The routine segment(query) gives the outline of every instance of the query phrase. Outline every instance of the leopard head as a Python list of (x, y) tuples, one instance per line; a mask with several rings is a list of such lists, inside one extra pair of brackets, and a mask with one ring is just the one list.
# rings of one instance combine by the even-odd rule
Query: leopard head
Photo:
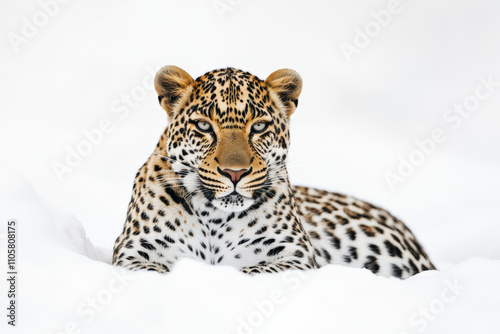
[(249, 209), (279, 184), (287, 184), (288, 178), (285, 164), (289, 145), (289, 118), (296, 109), (302, 86), (301, 77), (294, 70), (282, 69), (274, 72), (264, 81), (249, 73), (231, 68), (220, 69), (209, 72), (195, 80), (185, 71), (175, 66), (165, 66), (158, 71), (155, 77), (155, 88), (158, 94), (160, 105), (167, 111), (169, 122), (165, 134), (164, 147), (158, 147), (162, 155), (167, 156), (175, 173), (179, 176), (182, 186), (191, 194), (198, 194), (211, 205), (221, 210), (235, 212)]

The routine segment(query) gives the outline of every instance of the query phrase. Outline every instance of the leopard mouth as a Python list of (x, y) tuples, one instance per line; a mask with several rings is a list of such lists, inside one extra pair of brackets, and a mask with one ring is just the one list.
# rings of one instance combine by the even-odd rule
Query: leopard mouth
[(235, 186), (232, 191), (232, 192), (226, 195), (218, 197), (215, 196), (215, 190), (210, 188), (207, 184), (206, 185), (200, 177), (200, 186), (201, 194), (208, 200), (208, 204), (223, 211), (230, 212), (239, 212), (247, 210), (257, 203), (261, 202), (269, 191), (269, 176), (267, 172), (266, 175), (257, 180), (262, 182), (260, 183), (251, 185), (250, 187), (252, 191), (249, 193), (241, 194)]

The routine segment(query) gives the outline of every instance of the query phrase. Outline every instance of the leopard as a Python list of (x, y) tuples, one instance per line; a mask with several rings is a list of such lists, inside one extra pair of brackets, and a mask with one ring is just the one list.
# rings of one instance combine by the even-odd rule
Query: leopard
[(416, 237), (404, 223), (384, 209), (349, 195), (308, 187), (291, 185), (287, 165), (290, 142), (290, 120), (297, 107), (303, 84), (302, 77), (295, 71), (287, 68), (274, 71), (264, 81), (248, 72), (230, 67), (213, 70), (195, 79), (178, 66), (168, 65), (159, 69), (154, 78), (154, 85), (160, 106), (167, 112), (167, 125), (153, 152), (136, 174), (124, 226), (114, 245), (112, 264), (132, 270), (148, 270), (164, 273), (170, 272), (177, 261), (183, 258), (191, 258), (213, 265), (233, 266), (245, 274), (274, 273), (285, 271), (318, 269), (329, 264), (362, 268), (377, 275), (404, 279), (424, 271), (436, 269)]

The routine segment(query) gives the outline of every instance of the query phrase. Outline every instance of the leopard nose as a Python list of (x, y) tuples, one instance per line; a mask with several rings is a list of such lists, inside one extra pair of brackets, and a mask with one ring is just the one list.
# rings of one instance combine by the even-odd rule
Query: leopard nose
[(250, 169), (242, 169), (238, 170), (228, 169), (220, 170), (219, 168), (219, 173), (231, 179), (232, 182), (235, 183), (239, 182), (239, 181), (244, 173), (245, 174)]

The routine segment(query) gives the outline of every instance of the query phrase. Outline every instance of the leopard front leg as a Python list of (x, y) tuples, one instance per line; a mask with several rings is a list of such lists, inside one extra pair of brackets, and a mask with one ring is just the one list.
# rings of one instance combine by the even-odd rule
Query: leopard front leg
[(168, 265), (164, 263), (155, 262), (151, 261), (150, 262), (138, 261), (132, 261), (122, 265), (127, 269), (135, 271), (140, 270), (144, 270), (155, 271), (163, 274), (169, 272), (170, 270), (170, 266), (171, 264)]
[(164, 170), (160, 166), (166, 168), (162, 160), (153, 155), (137, 174), (135, 182), (133, 195), (128, 207), (127, 218), (122, 232), (115, 242), (113, 258), (113, 264), (135, 270), (151, 270), (163, 273), (169, 272), (174, 264), (183, 252), (181, 248), (190, 230), (188, 220), (193, 214), (183, 198), (183, 193), (176, 188), (171, 187), (163, 182), (161, 176), (166, 175)]
[(160, 273), (168, 273), (178, 257), (179, 251), (176, 247), (169, 246), (167, 241), (160, 237), (154, 239), (138, 238), (132, 238), (123, 234), (116, 240), (113, 259), (113, 265), (124, 267), (131, 270), (145, 270), (156, 271)]
[(307, 262), (296, 259), (280, 259), (279, 261), (275, 262), (268, 263), (245, 267), (239, 270), (247, 274), (266, 273), (276, 273), (281, 271), (292, 270), (306, 270), (319, 268), (313, 256), (309, 257)]

